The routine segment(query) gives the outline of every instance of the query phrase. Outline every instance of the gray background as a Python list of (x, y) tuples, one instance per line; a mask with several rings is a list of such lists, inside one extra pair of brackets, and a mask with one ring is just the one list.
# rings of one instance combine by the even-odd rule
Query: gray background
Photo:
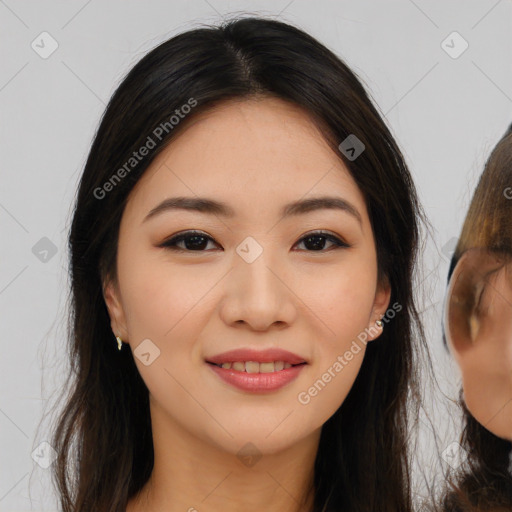
[[(0, 306), (2, 317), (0, 339), (0, 511), (58, 510), (49, 482), (49, 471), (35, 461), (47, 453), (39, 444), (48, 438), (43, 412), (60, 386), (66, 367), (65, 352), (67, 284), (66, 236), (74, 194), (96, 127), (106, 104), (124, 74), (150, 49), (176, 33), (238, 13), (272, 15), (305, 29), (345, 60), (365, 83), (402, 147), (433, 229), (427, 240), (417, 287), (440, 389), (427, 390), (427, 409), (440, 437), (436, 445), (426, 415), (421, 417), (422, 433), (418, 441), (424, 461), (418, 464), (418, 491), (421, 495), (422, 473), (436, 473), (444, 468), (437, 455), (457, 439), (456, 424), (451, 419), (450, 398), (456, 395), (459, 373), (442, 348), (440, 323), (450, 251), (459, 233), (473, 189), (487, 156), (512, 119), (511, 1), (507, 0), (436, 1), (414, 0), (373, 1), (286, 0), (229, 2), (217, 0), (170, 1), (0, 1), (0, 51), (3, 63), (0, 70), (1, 148), (0, 224), (1, 228)], [(453, 59), (441, 45), (454, 30), (470, 45), (459, 57)], [(447, 39), (452, 52), (460, 52), (462, 40)], [(59, 47), (45, 59), (40, 54), (51, 49), (51, 37)]]

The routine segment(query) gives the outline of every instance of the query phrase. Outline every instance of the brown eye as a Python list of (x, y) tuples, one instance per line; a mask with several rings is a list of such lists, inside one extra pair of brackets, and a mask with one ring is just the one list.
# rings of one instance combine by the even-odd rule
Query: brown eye
[(331, 242), (334, 246), (334, 248), (341, 247), (347, 248), (351, 246), (341, 240), (333, 234), (326, 232), (319, 231), (317, 232), (310, 233), (301, 239), (298, 243), (303, 243), (312, 250), (307, 252), (322, 252), (325, 246), (325, 241)]
[[(176, 251), (199, 252), (206, 252), (205, 248), (210, 241), (216, 244), (215, 240), (204, 233), (197, 231), (187, 231), (172, 237), (161, 244), (160, 247)], [(339, 238), (331, 233), (319, 231), (310, 233), (301, 239), (298, 243), (304, 243), (308, 252), (326, 252), (325, 247), (326, 241), (334, 245), (331, 248), (343, 247), (348, 248), (350, 246)], [(183, 244), (181, 247), (177, 244)]]
[[(205, 252), (204, 249), (207, 245), (209, 241), (215, 242), (211, 237), (201, 232), (195, 231), (188, 231), (175, 236), (164, 242), (160, 246), (171, 250), (180, 251), (186, 251)], [(183, 241), (184, 247), (177, 246)]]

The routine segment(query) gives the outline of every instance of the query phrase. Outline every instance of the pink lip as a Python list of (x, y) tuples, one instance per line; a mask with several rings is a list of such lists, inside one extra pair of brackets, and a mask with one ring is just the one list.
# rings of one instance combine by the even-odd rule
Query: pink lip
[[(241, 390), (249, 392), (267, 392), (274, 391), (281, 388), (296, 378), (299, 374), (306, 364), (299, 364), (295, 366), (275, 372), (267, 373), (248, 373), (244, 371), (239, 371), (231, 369), (225, 369), (214, 364), (207, 365), (221, 378), (226, 382)], [(283, 359), (274, 359), (278, 361)], [(252, 360), (250, 359), (241, 359), (244, 360)]]
[(261, 363), (279, 361), (287, 362), (293, 365), (295, 365), (307, 362), (304, 358), (285, 350), (276, 348), (272, 348), (264, 350), (244, 349), (237, 349), (226, 352), (207, 358), (207, 362), (218, 364), (222, 364), (227, 362), (248, 361), (253, 361)]
[[(214, 363), (208, 365), (216, 374), (226, 382), (244, 391), (253, 392), (268, 392), (277, 390), (284, 386), (296, 378), (307, 363), (305, 359), (295, 354), (285, 350), (277, 348), (265, 349), (267, 350), (243, 349), (236, 349), (213, 356), (206, 359), (207, 363)], [(232, 369), (225, 369), (217, 365), (221, 365), (227, 362), (245, 362), (252, 361), (261, 363), (278, 361), (282, 361), (295, 366), (278, 371), (267, 373), (249, 373)]]

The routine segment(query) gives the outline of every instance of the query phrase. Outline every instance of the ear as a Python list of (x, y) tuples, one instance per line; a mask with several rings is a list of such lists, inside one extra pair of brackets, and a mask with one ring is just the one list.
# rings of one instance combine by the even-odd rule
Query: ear
[(499, 349), (498, 340), (504, 339), (510, 322), (510, 299), (512, 288), (507, 282), (506, 276), (512, 266), (506, 263), (499, 254), (481, 248), (472, 248), (463, 253), (453, 271), (448, 288), (444, 314), (444, 326), (449, 348), (458, 362), (478, 345), (485, 344), (489, 351)]
[(384, 324), (381, 328), (376, 325), (376, 321), (383, 318), (388, 308), (391, 296), (391, 288), (388, 277), (384, 276), (379, 282), (377, 286), (373, 307), (368, 330), (369, 334), (368, 339), (370, 341), (379, 337), (383, 330)]
[(124, 341), (126, 341), (128, 337), (128, 332), (126, 324), (126, 319), (124, 309), (121, 302), (119, 289), (114, 279), (108, 279), (103, 285), (103, 295), (108, 311), (110, 317), (112, 330), (115, 336), (119, 336)]
[(512, 263), (508, 263), (497, 253), (478, 248), (471, 248), (462, 255), (454, 269), (449, 285), (444, 314), (444, 325), (448, 346), (461, 372), (464, 402), (473, 417), (490, 432), (499, 437), (512, 441), (512, 404), (510, 398), (512, 391), (512, 324), (511, 320), (512, 288)]

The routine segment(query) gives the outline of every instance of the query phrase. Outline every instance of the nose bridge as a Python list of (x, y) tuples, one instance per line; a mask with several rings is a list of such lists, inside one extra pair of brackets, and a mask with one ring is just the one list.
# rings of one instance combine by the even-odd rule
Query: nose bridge
[(265, 295), (267, 300), (271, 299), (271, 295), (280, 294), (281, 290), (282, 284), (275, 274), (279, 274), (277, 259), (272, 253), (273, 250), (269, 243), (264, 246), (251, 237), (247, 237), (236, 249), (237, 254), (235, 258), (233, 277), (239, 284), (242, 291), (246, 290), (252, 294)]
[(277, 262), (278, 258), (270, 247), (264, 247), (253, 238), (249, 237), (237, 247), (232, 270), (230, 274), (226, 300), (229, 305), (226, 311), (229, 311), (229, 322), (243, 320), (253, 326), (263, 329), (277, 321), (291, 321), (290, 312), (294, 311), (288, 295), (290, 292), (285, 284), (284, 276), (280, 276), (283, 266)]

